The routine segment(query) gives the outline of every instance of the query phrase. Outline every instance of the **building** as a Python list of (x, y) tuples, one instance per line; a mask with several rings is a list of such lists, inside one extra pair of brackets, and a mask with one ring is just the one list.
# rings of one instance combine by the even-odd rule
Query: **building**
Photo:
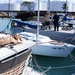
[[(63, 12), (64, 11), (63, 8), (62, 8), (64, 3), (66, 3), (65, 1), (52, 1), (50, 4), (50, 10), (53, 11), (57, 11), (61, 12), (59, 11)], [(67, 2), (67, 5), (68, 8), (67, 12), (75, 12), (75, 8), (73, 7), (75, 7), (75, 3), (69, 2)]]
[(0, 11), (20, 11), (20, 4), (18, 3), (9, 3), (11, 4), (7, 3), (1, 3), (0, 6)]
[[(27, 11), (26, 7), (21, 5), (20, 3), (9, 3), (11, 4), (7, 3), (1, 3), (0, 6), (0, 11), (10, 11), (8, 10), (13, 11)], [(50, 1), (50, 11), (53, 12), (55, 11), (62, 12), (64, 11), (63, 8), (62, 8), (64, 3), (66, 3), (66, 1)], [(48, 0), (40, 0), (40, 2), (39, 6), (40, 4), (39, 9), (41, 11), (47, 11), (48, 4)], [(71, 12), (75, 12), (75, 3), (71, 2), (67, 2), (68, 10), (66, 11)], [(38, 11), (38, 0), (34, 1), (36, 5), (34, 11)]]

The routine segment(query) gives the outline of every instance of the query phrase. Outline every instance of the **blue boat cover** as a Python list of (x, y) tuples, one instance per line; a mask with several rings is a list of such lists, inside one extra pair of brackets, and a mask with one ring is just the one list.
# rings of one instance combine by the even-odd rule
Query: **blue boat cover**
[(35, 25), (27, 23), (20, 21), (14, 20), (10, 20), (16, 23), (18, 24), (16, 25), (20, 24), (18, 25), (26, 26), (26, 25), (31, 28), (37, 29), (37, 25)]
[(75, 20), (75, 18), (67, 18), (68, 14), (66, 14), (62, 20), (66, 21), (69, 20), (70, 21), (71, 20)]

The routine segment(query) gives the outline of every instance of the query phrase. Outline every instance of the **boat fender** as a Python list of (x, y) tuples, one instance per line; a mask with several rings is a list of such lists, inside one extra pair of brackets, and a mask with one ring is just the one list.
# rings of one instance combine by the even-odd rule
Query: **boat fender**
[(15, 23), (13, 22), (11, 22), (11, 27), (15, 26)]

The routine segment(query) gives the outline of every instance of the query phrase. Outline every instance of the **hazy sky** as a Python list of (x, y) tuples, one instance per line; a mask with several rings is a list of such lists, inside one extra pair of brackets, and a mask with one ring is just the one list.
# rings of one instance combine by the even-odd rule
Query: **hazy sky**
[[(26, 0), (11, 0), (10, 1), (11, 2), (22, 2)], [(0, 0), (0, 3), (8, 3), (9, 1), (10, 0), (8, 0)]]

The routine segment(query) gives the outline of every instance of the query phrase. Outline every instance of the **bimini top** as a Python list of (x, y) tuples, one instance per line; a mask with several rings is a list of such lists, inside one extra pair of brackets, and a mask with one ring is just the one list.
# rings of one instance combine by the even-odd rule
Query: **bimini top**
[(36, 29), (37, 27), (37, 25), (26, 23), (22, 21), (15, 20), (11, 20), (12, 22), (17, 23), (17, 25), (25, 26), (29, 26), (28, 27)]

